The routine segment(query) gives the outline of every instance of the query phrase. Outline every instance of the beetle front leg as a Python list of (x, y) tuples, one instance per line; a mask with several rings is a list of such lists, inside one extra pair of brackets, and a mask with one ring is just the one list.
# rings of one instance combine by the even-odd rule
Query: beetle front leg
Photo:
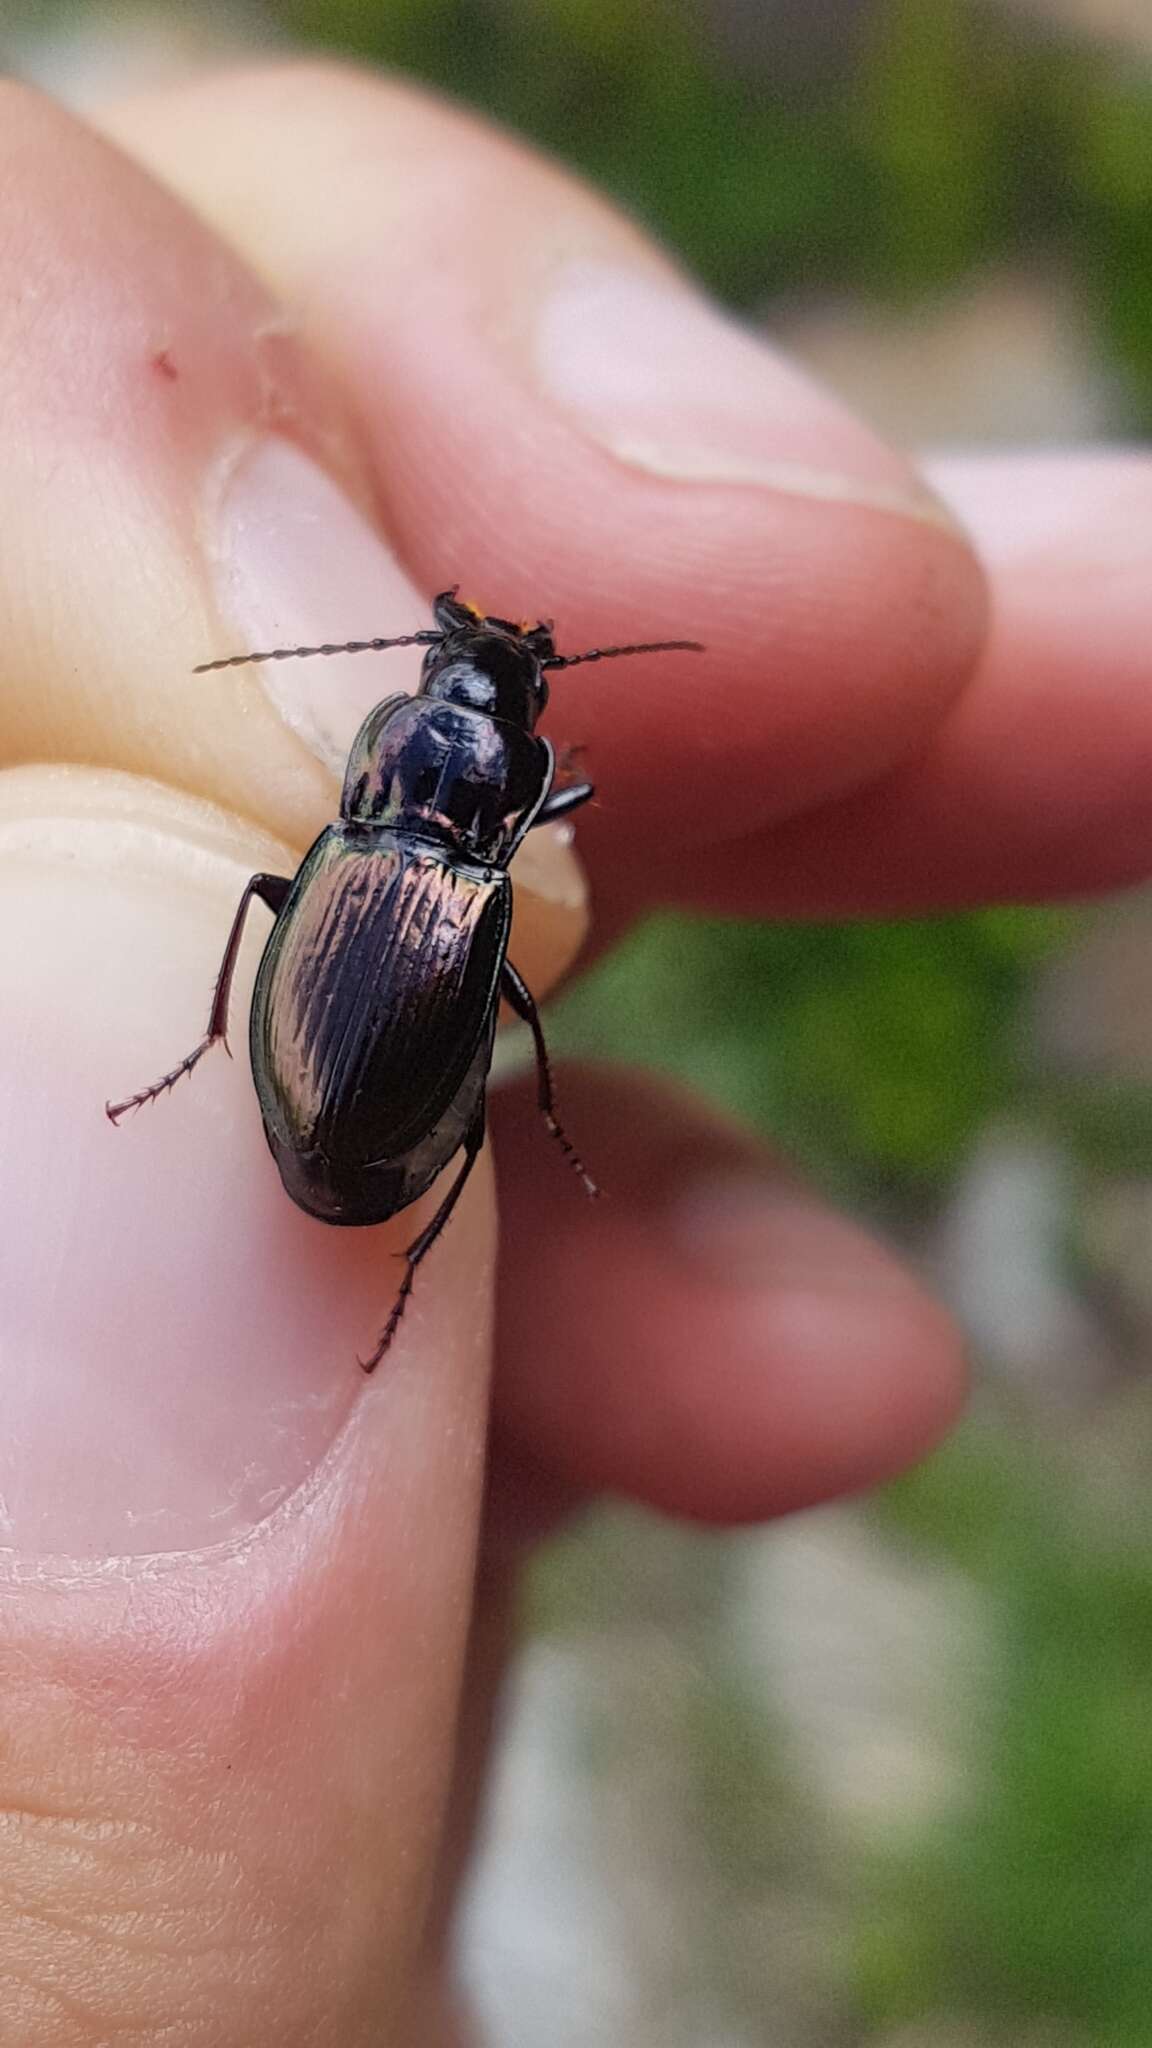
[(234, 918), (215, 986), (207, 1032), (200, 1042), (178, 1065), (152, 1085), (119, 1102), (106, 1104), (106, 1113), (114, 1125), (128, 1110), (134, 1110), (172, 1088), (181, 1077), (190, 1072), (213, 1045), (222, 1039), (227, 1045), (227, 1025), (230, 993), (247, 914), (252, 898), (257, 895), (276, 915), (280, 911), (292, 885), (290, 879), (262, 873), (251, 877), (244, 891)]
[(527, 1023), (532, 1033), (536, 1056), (538, 1087), (538, 1106), (550, 1133), (557, 1141), (573, 1169), (581, 1178), (589, 1196), (596, 1199), (602, 1191), (588, 1172), (558, 1120), (550, 1060), (536, 1004), (526, 984), (509, 961), (505, 961), (501, 970), (501, 993), (515, 1013)]
[(396, 1299), (375, 1350), (369, 1360), (359, 1360), (365, 1373), (373, 1373), (392, 1343), (413, 1287), (416, 1270), (444, 1230), (460, 1197), (484, 1142), (486, 1119), (485, 1103), (482, 1098), (477, 1115), (464, 1139), (464, 1158), (461, 1168), (443, 1200), (428, 1223), (402, 1255), (407, 1260), (407, 1270)]
[(557, 822), (592, 799), (595, 793), (595, 785), (582, 781), (551, 792), (533, 821), (532, 829), (544, 824)]

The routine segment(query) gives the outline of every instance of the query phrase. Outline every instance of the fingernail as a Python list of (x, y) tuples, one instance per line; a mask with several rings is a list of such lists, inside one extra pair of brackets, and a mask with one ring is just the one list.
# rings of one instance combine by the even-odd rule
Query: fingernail
[(928, 461), (929, 474), (977, 539), (982, 556), (999, 565), (1046, 565), (1049, 557), (1056, 586), (1066, 591), (1068, 548), (1074, 545), (1079, 584), (1098, 603), (1106, 586), (1109, 596), (1132, 574), (1139, 576), (1141, 598), (1146, 590), (1152, 527), (1148, 518), (1152, 491), (1145, 457), (1116, 453), (1069, 456), (1066, 452), (998, 453), (993, 457), (942, 455)]
[(536, 337), (536, 368), (545, 391), (620, 461), (651, 476), (697, 484), (742, 485), (814, 499), (861, 505), (951, 527), (951, 515), (903, 459), (877, 439), (843, 406), (763, 341), (686, 289), (629, 268), (589, 261), (570, 264), (557, 278), (541, 309)]
[(821, 1205), (796, 1186), (748, 1171), (703, 1179), (674, 1195), (667, 1220), (675, 1246), (704, 1276), (721, 1284), (808, 1295), (820, 1294), (842, 1303), (846, 1297), (906, 1295), (919, 1289), (897, 1261), (855, 1224)]
[[(225, 480), (212, 549), (219, 609), (232, 641), (222, 654), (401, 635), (430, 625), (429, 606), (407, 577), (376, 530), (327, 473), (291, 442), (271, 437), (245, 452)], [(415, 649), (262, 663), (251, 670), (286, 723), (339, 777), (356, 730), (370, 709), (386, 695), (416, 687), (422, 651)]]

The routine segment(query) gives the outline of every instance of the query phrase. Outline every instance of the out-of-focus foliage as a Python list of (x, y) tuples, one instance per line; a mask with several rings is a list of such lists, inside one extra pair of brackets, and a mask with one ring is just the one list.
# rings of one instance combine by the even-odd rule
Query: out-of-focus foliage
[[(977, 0), (875, 0), (873, 5), (805, 8), (794, 1), (761, 10), (692, 7), (680, 0), (364, 0), (271, 0), (270, 14), (296, 37), (402, 67), (510, 123), (597, 179), (647, 220), (711, 286), (737, 305), (756, 308), (771, 294), (812, 288), (892, 297), (955, 281), (978, 263), (1021, 251), (1057, 250), (1073, 264), (1128, 364), (1142, 423), (1152, 422), (1152, 78), (1128, 60), (1043, 31), (1023, 13)], [(746, 21), (742, 38), (722, 32), (730, 12)]]
[(1149, 1425), (1145, 1402), (1122, 1431), (1127, 1444), (1098, 1442), (1094, 1459), (975, 1430), (889, 1492), (887, 1519), (980, 1584), (993, 1634), (988, 1671), (973, 1692), (964, 1792), (948, 1823), (887, 1857), (868, 1888), (860, 1966), (866, 2002), (887, 2019), (954, 2012), (978, 2020), (980, 2040), (1015, 2040), (1020, 2023), (1041, 2024), (1036, 2041), (1082, 2040), (1096, 2048), (1147, 2048), (1152, 2022), (1152, 1579), (1152, 1544), (1147, 1517), (1118, 1480)]
[(860, 1197), (879, 1184), (909, 1194), (953, 1168), (974, 1132), (1018, 1087), (1012, 1019), (1029, 963), (1052, 942), (1060, 921), (1042, 912), (1000, 912), (895, 923), (775, 926), (672, 917), (655, 919), (564, 1003), (553, 1028), (557, 1046), (661, 1064), (698, 1086), (802, 1156), (826, 1184)]

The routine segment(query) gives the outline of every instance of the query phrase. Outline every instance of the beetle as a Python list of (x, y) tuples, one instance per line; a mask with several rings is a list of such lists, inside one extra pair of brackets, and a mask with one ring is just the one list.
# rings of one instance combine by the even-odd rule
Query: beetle
[(252, 875), (241, 896), (218, 972), (206, 1032), (194, 1049), (156, 1083), (105, 1108), (112, 1123), (174, 1087), (227, 1032), (230, 991), (249, 908), (257, 896), (275, 917), (256, 978), (250, 1016), (250, 1059), (266, 1137), (287, 1193), (304, 1211), (333, 1225), (362, 1226), (384, 1222), (418, 1200), (459, 1152), (462, 1163), (436, 1210), (405, 1250), (404, 1279), (365, 1371), (376, 1369), (395, 1336), (419, 1266), (445, 1229), (484, 1142), (488, 1080), (500, 998), (528, 1025), (534, 1044), (541, 1115), (591, 1195), (598, 1192), (558, 1120), (547, 1046), (533, 996), (506, 954), (513, 906), (508, 865), (528, 830), (567, 817), (595, 794), (588, 781), (554, 789), (555, 751), (534, 729), (550, 695), (545, 674), (582, 663), (647, 652), (702, 651), (695, 641), (652, 642), (560, 655), (549, 622), (515, 624), (459, 601), (454, 588), (433, 601), (434, 628), (395, 637), (231, 656), (199, 664), (196, 674), (263, 661), (424, 646), (418, 691), (386, 697), (365, 718), (349, 754), (338, 821), (322, 830), (294, 876)]

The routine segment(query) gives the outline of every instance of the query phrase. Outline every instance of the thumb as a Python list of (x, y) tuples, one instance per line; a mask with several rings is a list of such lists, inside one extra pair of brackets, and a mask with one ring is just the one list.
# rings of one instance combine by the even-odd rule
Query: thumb
[[(258, 869), (288, 874), (335, 802), (320, 740), (343, 742), (395, 672), (302, 677), (290, 704), (247, 671), (190, 685), (191, 664), (219, 650), (409, 627), (417, 601), (372, 524), (339, 410), (234, 257), (141, 173), (37, 97), (0, 84), (0, 176), (14, 233), (0, 244), (0, 409), (22, 427), (4, 443), (0, 601), (6, 628), (0, 759), (75, 764), (0, 772), (0, 1908), (3, 1912), (3, 2040), (32, 2048), (135, 2038), (242, 2048), (422, 2040), (405, 2009), (439, 1826), (468, 1613), (483, 1438), (492, 1209), (483, 1162), (420, 1284), (387, 1366), (368, 1384), (357, 1369), (393, 1302), (411, 1216), (381, 1230), (331, 1230), (287, 1202), (267, 1155), (245, 1061), (214, 1052), (181, 1088), (114, 1131), (102, 1105), (154, 1079), (196, 1042), (242, 884)], [(233, 1014), (238, 1040), (262, 932), (256, 909), (236, 979)], [(544, 957), (524, 927), (515, 957), (539, 987)]]
[[(366, 1383), (355, 1364), (390, 1305), (400, 1268), (389, 1255), (412, 1229), (334, 1232), (292, 1210), (271, 1171), (244, 1062), (216, 1054), (169, 1100), (113, 1131), (100, 1111), (110, 1083), (155, 1069), (199, 1026), (220, 941), (246, 873), (277, 862), (275, 846), (196, 800), (106, 772), (22, 769), (0, 776), (0, 1065), (3, 1082), (5, 1407), (0, 1476), (7, 1549), (1, 1556), (0, 1894), (5, 1904), (6, 2040), (89, 2043), (124, 2033), (229, 2044), (415, 2039), (403, 2017), (437, 1843), (469, 1601), (484, 1427), (491, 1207), (483, 1163), (382, 1372)], [(236, 985), (238, 1016), (249, 988), (260, 935), (250, 935)], [(148, 961), (148, 1010), (142, 1011), (138, 962)]]

